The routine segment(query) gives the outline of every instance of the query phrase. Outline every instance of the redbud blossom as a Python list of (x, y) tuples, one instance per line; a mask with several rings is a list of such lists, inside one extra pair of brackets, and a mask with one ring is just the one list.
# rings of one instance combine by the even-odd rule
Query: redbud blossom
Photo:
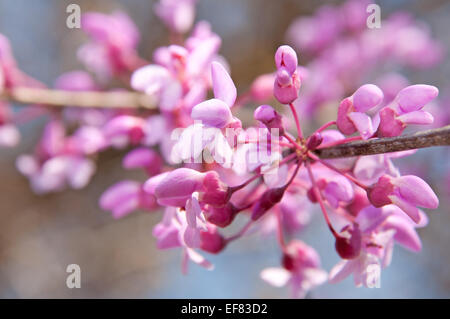
[(435, 98), (439, 92), (437, 88), (433, 86), (420, 84), (422, 85), (414, 85), (406, 87), (398, 93), (394, 101), (380, 111), (380, 122), (378, 130), (378, 136), (383, 137), (393, 137), (401, 134), (408, 124), (429, 124), (433, 123), (433, 116), (428, 112), (421, 110), (424, 106)]
[(419, 206), (427, 208), (436, 209), (439, 204), (438, 198), (428, 184), (417, 176), (409, 175), (397, 177), (392, 177), (388, 175), (385, 175), (379, 178), (378, 182), (370, 187), (367, 192), (370, 202), (376, 207), (381, 207), (385, 205), (394, 204), (404, 211), (409, 217), (417, 223), (420, 221), (420, 214), (419, 209), (415, 206)]
[(373, 108), (382, 102), (383, 98), (383, 92), (376, 86), (372, 84), (366, 84), (357, 89), (353, 95), (343, 100), (340, 104), (338, 109), (337, 124), (338, 129), (343, 133), (347, 135), (350, 135), (357, 131), (359, 132), (364, 139), (370, 138), (375, 132), (374, 124), (372, 120), (365, 112)]

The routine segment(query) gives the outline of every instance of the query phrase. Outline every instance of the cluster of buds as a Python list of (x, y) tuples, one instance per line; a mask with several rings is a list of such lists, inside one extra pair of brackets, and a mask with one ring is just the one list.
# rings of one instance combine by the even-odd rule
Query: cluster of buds
[[(122, 218), (135, 211), (157, 212), (164, 208), (163, 219), (152, 229), (158, 249), (181, 249), (183, 256), (182, 269), (186, 273), (189, 260), (211, 271), (213, 265), (202, 254), (218, 254), (241, 238), (257, 233), (263, 235), (274, 234), (282, 252), (281, 267), (262, 269), (261, 278), (275, 286), (291, 285), (293, 297), (303, 297), (313, 288), (327, 281), (338, 282), (353, 273), (356, 285), (369, 286), (380, 277), (371, 276), (371, 267), (388, 267), (395, 242), (413, 251), (421, 250), (421, 241), (415, 229), (427, 225), (427, 216), (419, 207), (433, 209), (438, 208), (439, 200), (429, 185), (417, 176), (401, 174), (392, 161), (396, 158), (411, 155), (411, 151), (325, 160), (317, 154), (322, 149), (358, 140), (400, 136), (408, 125), (430, 125), (434, 116), (425, 109), (438, 94), (438, 89), (430, 85), (396, 85), (366, 84), (358, 87), (349, 82), (344, 71), (355, 70), (347, 62), (379, 60), (384, 50), (377, 47), (374, 55), (340, 61), (337, 57), (355, 46), (344, 47), (335, 38), (351, 32), (361, 41), (370, 36), (361, 30), (366, 19), (348, 19), (349, 15), (366, 9), (353, 0), (340, 8), (326, 7), (315, 17), (297, 22), (291, 29), (307, 26), (310, 34), (317, 36), (290, 39), (320, 57), (307, 68), (299, 66), (296, 50), (286, 44), (276, 49), (274, 71), (257, 77), (246, 94), (239, 95), (226, 61), (219, 53), (221, 40), (206, 21), (197, 22), (190, 34), (183, 38), (194, 23), (195, 0), (161, 0), (155, 7), (156, 13), (170, 29), (172, 44), (155, 49), (151, 63), (139, 57), (136, 49), (140, 36), (137, 28), (128, 16), (118, 12), (112, 14), (86, 13), (82, 19), (82, 27), (90, 41), (79, 49), (78, 58), (95, 75), (82, 71), (69, 72), (58, 78), (54, 86), (58, 90), (120, 93), (124, 88), (110, 89), (113, 80), (119, 80), (153, 101), (156, 108), (143, 110), (124, 108), (102, 110), (91, 108), (80, 109), (68, 104), (62, 112), (54, 112), (41, 106), (32, 107), (35, 113), (12, 116), (8, 105), (0, 101), (0, 146), (12, 146), (18, 143), (19, 134), (15, 126), (22, 119), (45, 115), (50, 118), (33, 153), (20, 156), (17, 161), (18, 170), (30, 180), (33, 189), (38, 193), (58, 191), (68, 186), (77, 189), (86, 186), (95, 170), (95, 155), (109, 148), (129, 150), (122, 161), (123, 168), (143, 170), (146, 182), (130, 180), (119, 181), (104, 192), (99, 201), (100, 208), (112, 213), (113, 218)], [(319, 255), (313, 248), (298, 240), (286, 240), (287, 236), (301, 231), (309, 222), (313, 205), (318, 205), (333, 238), (336, 253), (342, 260), (328, 273), (321, 268)], [(0, 92), (21, 87), (44, 87), (18, 70), (7, 39), (0, 34)], [(334, 101), (336, 119), (327, 123), (305, 136), (300, 123), (310, 116), (311, 108)], [(433, 43), (407, 20), (403, 24), (393, 19), (387, 28), (395, 39), (408, 26), (424, 37), (423, 43)], [(252, 124), (246, 125), (234, 112), (250, 102), (261, 104), (254, 111)], [(227, 237), (223, 230), (236, 223), (238, 218), (248, 220), (236, 234)], [(394, 45), (395, 56), (416, 57), (422, 46), (407, 52)], [(344, 84), (354, 89), (343, 95)], [(434, 44), (434, 52), (437, 60), (439, 48)], [(358, 51), (348, 55), (354, 57), (364, 54)], [(207, 99), (210, 88), (214, 97)]]

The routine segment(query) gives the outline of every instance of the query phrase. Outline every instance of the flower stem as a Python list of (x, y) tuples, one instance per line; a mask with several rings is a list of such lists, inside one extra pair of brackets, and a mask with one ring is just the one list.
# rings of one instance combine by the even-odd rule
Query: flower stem
[(301, 139), (303, 139), (303, 135), (298, 115), (294, 105), (291, 103), (289, 103), (289, 104), (291, 111), (293, 114), (296, 126), (298, 134), (298, 137)]
[(318, 201), (323, 214), (326, 222), (330, 230), (335, 238), (339, 237), (338, 233), (335, 230), (332, 225), (327, 212), (323, 201), (322, 196), (318, 188), (313, 175), (310, 165), (309, 161), (305, 161), (307, 162), (305, 163), (313, 188), (314, 194)]
[(322, 160), (311, 152), (308, 152), (308, 156), (312, 159), (318, 162), (332, 170), (342, 175), (358, 186), (366, 190), (368, 189), (368, 186), (365, 185), (360, 182), (355, 178), (349, 174), (343, 172), (334, 166)]

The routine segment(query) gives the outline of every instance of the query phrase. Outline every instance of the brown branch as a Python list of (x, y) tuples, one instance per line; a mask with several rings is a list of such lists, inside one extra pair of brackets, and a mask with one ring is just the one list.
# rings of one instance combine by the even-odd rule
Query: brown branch
[(387, 138), (380, 138), (363, 141), (357, 141), (331, 147), (316, 150), (315, 153), (321, 158), (326, 159), (348, 157), (366, 155), (370, 155), (401, 151), (437, 146), (446, 146), (450, 145), (450, 125), (441, 128), (424, 131), (409, 135)]
[(54, 106), (75, 106), (84, 107), (107, 108), (136, 108), (155, 109), (155, 100), (146, 94), (128, 91), (111, 91), (107, 92), (87, 91), (73, 91), (33, 88), (22, 88), (18, 87), (10, 90), (6, 90), (0, 95), (0, 99), (2, 99), (23, 104), (38, 104)]
[[(71, 106), (105, 108), (134, 108), (155, 109), (156, 106), (153, 98), (145, 94), (128, 91), (111, 91), (107, 92), (87, 91), (71, 91), (47, 89), (18, 87), (13, 89), (3, 91), (0, 95), (0, 99), (3, 99), (23, 104), (36, 104), (54, 106)], [(444, 127), (421, 132), (411, 135), (407, 135), (390, 138), (381, 138), (364, 141), (357, 141), (331, 147), (316, 150), (315, 153), (321, 158), (326, 159), (379, 154), (400, 151), (437, 146), (445, 146), (450, 145), (450, 125)]]

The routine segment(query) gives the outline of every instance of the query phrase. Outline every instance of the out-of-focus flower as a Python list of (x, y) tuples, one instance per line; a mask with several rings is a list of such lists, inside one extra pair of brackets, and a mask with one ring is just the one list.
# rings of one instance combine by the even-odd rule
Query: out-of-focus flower
[(166, 25), (173, 32), (181, 34), (187, 32), (191, 28), (195, 18), (195, 6), (196, 0), (160, 0), (155, 6), (155, 12), (158, 16)]

